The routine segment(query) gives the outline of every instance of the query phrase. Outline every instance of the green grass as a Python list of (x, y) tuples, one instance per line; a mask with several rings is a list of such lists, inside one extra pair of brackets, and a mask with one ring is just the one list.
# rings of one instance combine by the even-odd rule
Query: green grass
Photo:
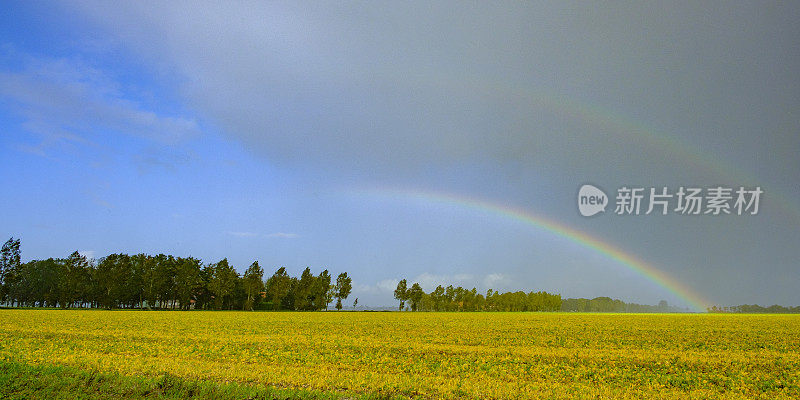
[[(155, 377), (127, 376), (115, 373), (102, 373), (61, 366), (33, 366), (0, 360), (0, 399), (18, 400), (85, 399), (260, 399), (266, 400), (315, 399), (342, 399), (344, 394), (294, 389), (284, 389), (268, 386), (250, 385), (235, 383), (218, 383), (211, 381), (190, 380), (167, 374)], [(347, 398), (376, 399), (376, 396), (347, 397)]]

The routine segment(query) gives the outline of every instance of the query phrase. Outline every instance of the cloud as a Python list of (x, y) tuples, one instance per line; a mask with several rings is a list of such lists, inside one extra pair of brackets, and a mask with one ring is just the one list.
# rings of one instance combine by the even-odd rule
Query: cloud
[(362, 295), (377, 294), (381, 293), (382, 289), (374, 285), (365, 284), (355, 281), (352, 284), (353, 293), (356, 294)]
[(464, 285), (474, 281), (473, 275), (469, 274), (439, 275), (431, 274), (426, 272), (419, 275), (412, 280), (409, 281), (409, 286), (415, 282), (419, 283), (424, 290), (428, 292), (432, 291), (435, 287), (440, 285), (444, 286), (453, 285), (455, 286)]
[[(530, 39), (552, 36), (546, 9), (480, 5), (469, 9), (442, 5), (415, 7), (376, 5), (356, 8), (319, 6), (311, 7), (275, 4), (230, 4), (188, 8), (180, 3), (154, 5), (139, 1), (121, 5), (87, 2), (81, 11), (150, 63), (174, 72), (186, 102), (216, 123), (224, 132), (273, 162), (292, 167), (345, 176), (353, 172), (395, 177), (421, 173), (433, 166), (453, 166), (468, 161), (491, 162), (502, 166), (519, 162), (553, 163), (568, 167), (571, 160), (582, 160), (600, 148), (610, 148), (605, 140), (593, 141), (584, 129), (570, 129), (570, 133), (590, 141), (583, 146), (573, 146), (575, 139), (561, 140), (569, 126), (555, 124), (564, 118), (559, 104), (547, 104), (546, 87), (552, 83), (548, 74), (554, 71), (582, 82), (591, 63), (565, 62), (563, 49)], [(451, 18), (463, 18), (471, 23), (453, 24)], [(567, 21), (579, 28), (587, 21)], [(561, 146), (561, 152), (549, 151), (554, 146)]]
[(392, 292), (396, 289), (399, 282), (399, 280), (395, 279), (386, 279), (379, 281), (376, 285), (376, 286), (379, 291)]
[(106, 134), (121, 134), (142, 139), (160, 146), (174, 146), (198, 135), (200, 131), (195, 120), (180, 116), (160, 114), (143, 106), (122, 89), (122, 85), (104, 72), (77, 58), (58, 58), (36, 57), (11, 51), (11, 56), (22, 59), (22, 66), (16, 70), (0, 70), (0, 96), (8, 101), (14, 111), (25, 120), (20, 127), (38, 139), (36, 145), (24, 144), (18, 146), (21, 150), (44, 156), (51, 149), (79, 145), (95, 145), (107, 141)]
[[(489, 274), (481, 278), (471, 274), (460, 273), (452, 275), (438, 275), (425, 272), (416, 276), (412, 279), (407, 279), (409, 287), (415, 283), (419, 283), (422, 288), (427, 292), (431, 292), (439, 285), (446, 287), (450, 285), (468, 288), (476, 287), (483, 290), (490, 288), (497, 290), (507, 289), (508, 286), (513, 283), (512, 279), (507, 275), (496, 273)], [(359, 293), (368, 294), (392, 294), (399, 282), (399, 279), (391, 278), (381, 280), (376, 283), (371, 285), (354, 283), (354, 291)]]
[(500, 290), (506, 288), (513, 283), (512, 279), (506, 275), (498, 273), (492, 273), (485, 276), (482, 283), (487, 288), (491, 288), (495, 290)]
[(277, 238), (292, 239), (300, 237), (298, 234), (294, 233), (275, 232), (277, 233), (272, 233), (267, 235), (267, 237), (272, 238)]

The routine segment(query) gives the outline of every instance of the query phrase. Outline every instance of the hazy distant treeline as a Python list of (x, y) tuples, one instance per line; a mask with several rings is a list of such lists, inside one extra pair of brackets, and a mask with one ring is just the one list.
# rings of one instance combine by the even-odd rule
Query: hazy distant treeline
[(779, 305), (774, 305), (767, 307), (763, 307), (755, 304), (753, 305), (744, 305), (724, 307), (714, 306), (708, 308), (708, 312), (713, 313), (754, 313), (758, 314), (762, 313), (783, 314), (800, 314), (800, 306), (791, 307), (787, 307)]
[(440, 285), (427, 294), (418, 283), (413, 283), (409, 289), (407, 279), (403, 279), (398, 284), (394, 293), (395, 299), (399, 300), (399, 310), (408, 309), (415, 311), (559, 311), (561, 306), (561, 295), (544, 292), (532, 292), (526, 293), (522, 291), (502, 293), (489, 289), (485, 295), (478, 293), (476, 288), (467, 289), (450, 285), (446, 287)]
[(570, 312), (614, 312), (623, 313), (627, 312), (634, 313), (654, 313), (677, 312), (688, 312), (688, 309), (668, 305), (667, 301), (661, 300), (658, 305), (645, 305), (633, 303), (627, 303), (621, 300), (604, 297), (598, 297), (593, 299), (579, 298), (571, 298), (563, 300), (561, 306), (561, 311)]
[(317, 310), (326, 309), (335, 298), (337, 310), (342, 308), (342, 301), (349, 296), (352, 286), (350, 277), (345, 272), (339, 275), (334, 283), (327, 269), (314, 276), (307, 267), (299, 278), (289, 276), (284, 268), (280, 268), (264, 283), (263, 269), (254, 261), (241, 276), (226, 259), (204, 265), (200, 260), (190, 257), (186, 258), (160, 254), (155, 256), (144, 254), (112, 254), (95, 261), (75, 252), (65, 259), (55, 258), (20, 263), (19, 239), (11, 238), (4, 244), (0, 253), (0, 303), (13, 306), (48, 307), (197, 309), (230, 310), (234, 309)]
[(535, 311), (552, 312), (556, 311), (575, 312), (620, 312), (643, 313), (688, 312), (688, 309), (668, 305), (666, 301), (662, 301), (657, 305), (644, 305), (633, 303), (626, 303), (620, 300), (607, 297), (599, 297), (591, 299), (579, 298), (562, 299), (560, 295), (542, 291), (536, 292), (501, 292), (490, 289), (484, 294), (478, 293), (476, 288), (466, 289), (450, 285), (446, 287), (440, 285), (430, 293), (426, 293), (417, 282), (408, 287), (407, 279), (403, 279), (398, 284), (394, 293), (395, 299), (399, 300), (399, 310), (409, 309), (413, 311)]

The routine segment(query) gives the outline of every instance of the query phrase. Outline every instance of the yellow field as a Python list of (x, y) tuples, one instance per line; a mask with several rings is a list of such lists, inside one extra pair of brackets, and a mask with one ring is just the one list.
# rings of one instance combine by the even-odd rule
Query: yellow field
[(666, 315), (523, 313), (288, 313), (13, 310), (0, 310), (0, 360), (33, 365), (66, 365), (87, 370), (149, 376), (169, 373), (183, 378), (324, 390), (349, 396), (355, 394), (400, 395), (422, 398), (587, 398), (800, 398), (800, 316), (778, 315)]

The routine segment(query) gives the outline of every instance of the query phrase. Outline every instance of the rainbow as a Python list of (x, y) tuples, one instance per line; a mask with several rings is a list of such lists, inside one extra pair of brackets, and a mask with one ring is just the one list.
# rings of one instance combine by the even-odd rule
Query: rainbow
[(544, 230), (601, 254), (619, 263), (673, 294), (691, 306), (695, 311), (704, 312), (711, 303), (685, 285), (671, 277), (651, 264), (613, 245), (575, 229), (547, 218), (534, 214), (522, 209), (462, 195), (430, 191), (424, 191), (412, 189), (380, 188), (347, 190), (346, 193), (368, 196), (388, 197), (393, 199), (404, 198), (429, 203), (439, 203), (447, 205), (454, 205), (502, 216)]

